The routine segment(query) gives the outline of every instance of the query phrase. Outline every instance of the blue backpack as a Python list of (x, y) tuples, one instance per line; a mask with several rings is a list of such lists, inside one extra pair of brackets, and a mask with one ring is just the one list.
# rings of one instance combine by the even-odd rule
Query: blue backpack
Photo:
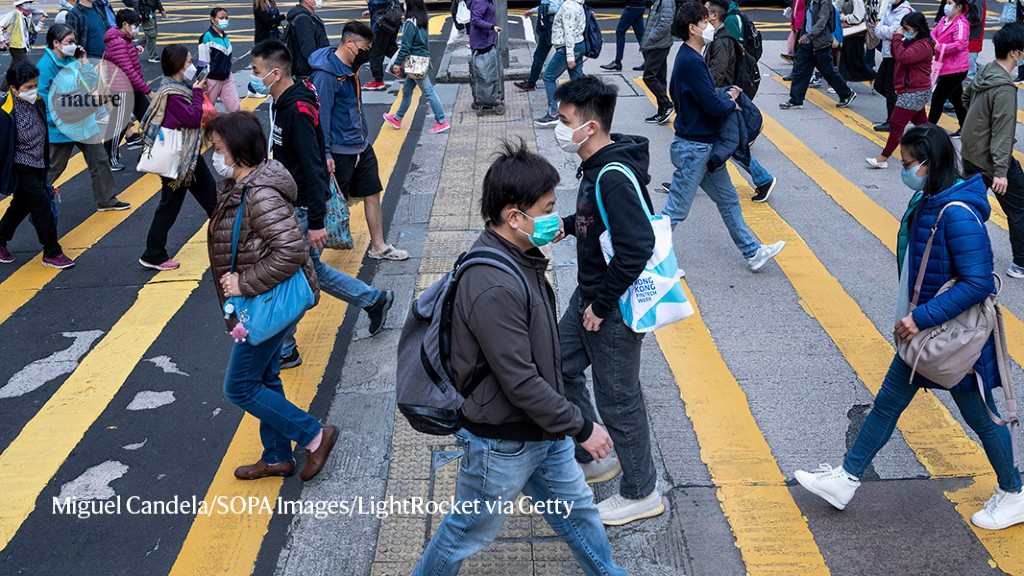
[(587, 4), (583, 4), (586, 20), (586, 24), (584, 34), (584, 40), (585, 46), (584, 57), (591, 59), (599, 58), (601, 52), (603, 41), (601, 28), (594, 13)]

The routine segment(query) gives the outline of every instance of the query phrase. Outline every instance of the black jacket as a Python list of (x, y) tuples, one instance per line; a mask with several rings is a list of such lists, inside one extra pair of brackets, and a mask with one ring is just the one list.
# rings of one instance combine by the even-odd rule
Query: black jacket
[(153, 18), (155, 13), (163, 12), (164, 10), (161, 0), (122, 0), (123, 4), (129, 8), (136, 10), (141, 18), (145, 20), (149, 20)]
[(265, 10), (255, 7), (253, 8), (255, 22), (254, 35), (254, 43), (257, 44), (261, 42), (272, 38), (273, 33), (286, 18), (285, 14), (281, 13), (277, 7), (268, 5), (269, 10)]
[(282, 94), (273, 104), (274, 122), (272, 129), (273, 153), (275, 159), (282, 163), (295, 180), (298, 190), (297, 196), (293, 204), (307, 209), (309, 229), (319, 230), (324, 228), (325, 202), (329, 192), (329, 179), (324, 155), (316, 152), (324, 150), (324, 138), (319, 119), (319, 101), (311, 84), (299, 80)]
[(631, 169), (641, 187), (641, 192), (648, 209), (654, 211), (646, 186), (650, 182), (648, 140), (641, 136), (612, 134), (613, 143), (603, 148), (582, 163), (577, 176), (582, 178), (578, 192), (576, 212), (564, 219), (565, 234), (575, 235), (576, 241), (579, 288), (583, 305), (592, 304), (594, 314), (603, 319), (618, 303), (618, 299), (642, 273), (654, 250), (655, 238), (653, 230), (635, 189), (628, 179), (617, 171), (608, 172), (601, 179), (602, 200), (609, 219), (612, 242), (615, 254), (611, 261), (606, 265), (598, 238), (606, 229), (596, 204), (595, 185), (597, 177), (603, 167), (612, 162), (622, 163)]
[(325, 25), (321, 18), (303, 6), (297, 5), (288, 12), (287, 18), (289, 29), (287, 33), (287, 45), (291, 51), (293, 60), (292, 71), (295, 76), (307, 77), (313, 72), (308, 60), (312, 53), (318, 49), (328, 47), (330, 44)]
[[(0, 196), (12, 195), (17, 185), (17, 176), (14, 170), (14, 160), (17, 141), (17, 129), (13, 109), (15, 96), (9, 93), (0, 95)], [(50, 159), (48, 131), (45, 127), (46, 123), (46, 113), (43, 101), (40, 97), (34, 106), (43, 123), (44, 145), (43, 149), (44, 163), (45, 170), (49, 171)]]
[[(713, 145), (711, 156), (708, 161), (708, 170), (712, 172), (724, 166), (730, 157), (734, 158), (742, 164), (746, 165), (750, 163), (750, 146), (759, 135), (763, 125), (763, 118), (758, 108), (746, 95), (741, 93), (737, 101), (741, 108), (733, 112), (726, 118), (718, 138)], [(727, 87), (721, 87), (720, 93), (725, 94)]]
[(735, 84), (737, 80), (737, 57), (739, 45), (738, 41), (732, 37), (724, 25), (716, 30), (713, 41), (707, 47), (704, 57), (713, 78), (716, 87), (730, 86)]

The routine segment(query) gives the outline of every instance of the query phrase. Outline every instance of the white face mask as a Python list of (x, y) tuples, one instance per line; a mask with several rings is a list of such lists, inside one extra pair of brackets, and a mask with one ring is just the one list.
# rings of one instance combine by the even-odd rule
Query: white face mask
[(141, 26), (132, 26), (130, 30), (131, 36), (135, 37), (139, 36), (141, 30)]
[(197, 70), (194, 64), (189, 64), (189, 66), (185, 69), (183, 73), (186, 80), (191, 81), (193, 80), (197, 72)]
[(706, 27), (702, 31), (702, 37), (705, 44), (710, 44), (714, 39), (715, 34), (716, 30), (709, 22)]
[(72, 44), (63, 45), (60, 50), (67, 57), (73, 57), (78, 48), (75, 43), (70, 43)]
[(37, 100), (38, 96), (38, 89), (32, 89), (19, 92), (17, 96), (26, 102), (30, 104), (34, 104)]
[(215, 152), (212, 156), (212, 161), (214, 169), (222, 178), (231, 178), (234, 173), (234, 165), (228, 166), (225, 163), (225, 157), (223, 154)]
[(573, 139), (575, 132), (583, 128), (589, 124), (588, 122), (574, 129), (560, 121), (555, 127), (554, 134), (556, 142), (563, 151), (572, 154), (576, 153), (589, 138), (589, 135), (580, 142), (574, 142)]
[(318, 10), (322, 8), (323, 6), (323, 0), (315, 0), (314, 4), (314, 8)]

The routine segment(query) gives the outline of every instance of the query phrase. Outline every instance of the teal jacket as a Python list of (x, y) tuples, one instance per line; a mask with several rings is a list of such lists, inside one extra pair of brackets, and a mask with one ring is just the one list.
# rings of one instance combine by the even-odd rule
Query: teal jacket
[(428, 40), (429, 42), (428, 29), (425, 27), (418, 27), (414, 19), (407, 19), (402, 30), (402, 42), (395, 64), (401, 65), (409, 55), (430, 57)]
[(95, 112), (76, 122), (72, 123), (63, 121), (60, 112), (61, 108), (58, 95), (72, 93), (83, 88), (91, 92), (97, 84), (98, 76), (94, 67), (90, 64), (84, 64), (79, 60), (71, 58), (61, 60), (50, 48), (46, 48), (37, 65), (39, 76), (38, 96), (43, 102), (47, 111), (46, 120), (50, 143), (86, 142), (97, 137), (99, 133)]

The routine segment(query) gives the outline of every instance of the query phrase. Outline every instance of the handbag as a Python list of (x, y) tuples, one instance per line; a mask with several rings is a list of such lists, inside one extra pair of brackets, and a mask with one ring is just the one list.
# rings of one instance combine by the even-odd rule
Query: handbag
[(877, 36), (876, 31), (877, 21), (868, 21), (864, 23), (866, 27), (865, 38), (865, 50), (871, 51), (877, 49), (881, 44), (881, 39)]
[(350, 229), (350, 209), (346, 198), (341, 193), (333, 173), (330, 178), (330, 196), (326, 202), (326, 212), (324, 220), (327, 237), (325, 248), (344, 250), (353, 249), (354, 245)]
[(860, 22), (862, 23), (852, 25), (847, 27), (843, 26), (843, 34), (844, 38), (850, 37), (865, 33), (867, 29), (867, 25), (866, 22)]
[[(301, 267), (290, 278), (277, 284), (267, 292), (252, 297), (236, 296), (228, 298), (223, 309), (226, 316), (235, 315), (237, 319), (248, 331), (247, 341), (253, 345), (259, 345), (299, 321), (306, 311), (315, 304), (315, 296)], [(232, 252), (229, 272), (234, 273), (243, 216), (248, 188), (243, 189), (241, 202), (237, 210), (232, 233)]]
[(183, 135), (181, 130), (165, 128), (161, 126), (153, 140), (152, 145), (144, 149), (140, 157), (137, 169), (140, 172), (157, 174), (166, 178), (177, 179), (179, 175), (180, 161), (180, 153), (183, 143)]
[(388, 34), (396, 34), (401, 26), (404, 18), (404, 11), (399, 3), (396, 1), (390, 4), (377, 18), (377, 26), (379, 30)]
[(606, 229), (601, 235), (599, 240), (606, 262), (610, 262), (614, 254), (607, 215), (601, 199), (600, 179), (607, 171), (616, 171), (625, 175), (633, 186), (654, 232), (655, 238), (654, 250), (643, 271), (619, 299), (619, 307), (624, 321), (631, 330), (638, 333), (650, 332), (693, 315), (694, 311), (692, 305), (688, 300), (680, 282), (679, 268), (672, 241), (672, 231), (669, 218), (661, 214), (653, 215), (648, 208), (639, 184), (631, 170), (621, 163), (614, 162), (605, 166), (598, 175), (595, 187), (596, 202)]
[(204, 93), (203, 97), (201, 127), (205, 128), (209, 122), (216, 118), (219, 114), (214, 102), (210, 98), (208, 94)]
[(428, 56), (424, 56), (408, 55), (403, 64), (403, 69), (406, 76), (415, 80), (423, 79), (428, 73), (430, 64), (430, 60)]
[[(996, 325), (996, 295), (989, 295), (985, 300), (969, 308), (957, 316), (941, 324), (921, 331), (909, 341), (895, 335), (895, 342), (898, 355), (911, 369), (910, 381), (918, 373), (943, 388), (952, 389), (971, 373)], [(963, 202), (950, 202), (941, 209), (931, 230), (916, 279), (911, 302), (911, 312), (917, 305), (935, 235), (942, 217), (948, 207), (957, 206), (969, 210), (977, 221), (977, 215)], [(953, 278), (944, 284), (936, 293), (936, 297), (954, 286), (960, 278)], [(997, 275), (997, 282), (1001, 283)]]
[(936, 87), (939, 78), (941, 74), (942, 65), (944, 58), (945, 49), (947, 45), (944, 44), (940, 50), (938, 56), (932, 63), (930, 80), (932, 89)]

